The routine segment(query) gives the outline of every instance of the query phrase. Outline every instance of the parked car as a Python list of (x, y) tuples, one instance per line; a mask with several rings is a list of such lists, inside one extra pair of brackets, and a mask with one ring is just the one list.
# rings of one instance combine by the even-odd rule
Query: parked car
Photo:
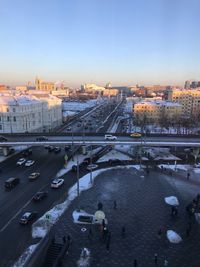
[(37, 141), (47, 141), (48, 139), (48, 138), (44, 136), (39, 136), (41, 137), (37, 137), (36, 140)]
[(67, 127), (66, 131), (67, 129), (67, 131), (71, 131), (71, 127)]
[(8, 190), (13, 188), (18, 184), (20, 183), (20, 179), (18, 178), (10, 178), (6, 180), (4, 185), (6, 190), (7, 188)]
[(98, 166), (97, 164), (91, 164), (87, 166), (87, 170), (91, 170), (90, 171), (95, 169), (99, 167)]
[(66, 145), (65, 147), (65, 151), (69, 151), (70, 150), (70, 146)]
[(130, 137), (137, 138), (141, 137), (143, 135), (141, 133), (135, 132), (136, 133), (132, 133), (130, 136)]
[(28, 178), (30, 181), (37, 179), (40, 175), (40, 173), (38, 172), (33, 172), (35, 173), (31, 173)]
[(54, 147), (54, 151), (55, 153), (59, 153), (61, 150), (61, 148), (59, 147)]
[(26, 167), (28, 167), (32, 166), (35, 162), (34, 160), (27, 160), (25, 164)]
[(7, 138), (6, 138), (2, 136), (0, 136), (0, 142), (4, 142), (8, 141)]
[(36, 201), (40, 201), (47, 197), (48, 193), (47, 191), (39, 191), (41, 192), (37, 192), (33, 197), (33, 201), (38, 202)]
[(105, 140), (111, 140), (113, 141), (117, 140), (117, 137), (112, 135), (105, 135)]
[(26, 161), (26, 159), (25, 158), (21, 158), (17, 161), (16, 165), (20, 166), (24, 164)]
[(54, 179), (51, 183), (51, 188), (58, 188), (64, 184), (64, 179), (58, 178), (59, 179)]
[(31, 222), (37, 217), (37, 213), (35, 212), (25, 212), (21, 218), (20, 220), (20, 224), (26, 225)]

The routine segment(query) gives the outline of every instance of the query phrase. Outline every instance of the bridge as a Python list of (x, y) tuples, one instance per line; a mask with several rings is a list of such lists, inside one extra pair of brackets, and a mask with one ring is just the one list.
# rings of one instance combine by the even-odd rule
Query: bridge
[[(143, 136), (139, 138), (133, 138), (128, 135), (117, 135), (117, 141), (105, 140), (105, 139), (103, 134), (91, 134), (69, 133), (52, 133), (50, 134), (44, 134), (46, 135), (38, 134), (8, 134), (3, 136), (8, 140), (4, 142), (0, 141), (0, 147), (6, 147), (24, 145), (34, 146), (49, 145), (57, 145), (55, 146), (67, 145), (125, 145), (139, 146), (154, 147), (200, 147), (200, 136), (192, 135), (159, 135)], [(48, 139), (44, 141), (37, 141), (41, 135), (46, 137)]]

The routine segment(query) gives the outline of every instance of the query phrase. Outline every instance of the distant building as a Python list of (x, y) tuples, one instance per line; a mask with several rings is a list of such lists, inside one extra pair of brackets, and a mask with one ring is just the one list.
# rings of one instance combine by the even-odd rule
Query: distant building
[(35, 81), (36, 90), (49, 91), (55, 90), (55, 83), (53, 82), (47, 82), (43, 81), (40, 79), (36, 78)]
[(105, 89), (105, 88), (101, 86), (97, 86), (96, 84), (85, 84), (81, 86), (81, 89), (85, 91), (86, 92), (90, 93), (100, 91), (104, 91)]
[(24, 92), (28, 90), (27, 86), (16, 86), (15, 90), (16, 88), (16, 91)]
[(156, 122), (159, 120), (162, 115), (164, 115), (168, 118), (170, 119), (174, 117), (175, 116), (180, 116), (182, 111), (182, 108), (180, 104), (166, 101), (159, 100), (155, 100), (153, 101), (143, 101), (135, 104), (133, 109), (134, 111), (134, 115), (137, 119), (142, 121), (144, 118), (144, 116), (147, 120), (147, 121), (151, 123)]
[(186, 89), (189, 89), (190, 87), (190, 81), (188, 80), (186, 81), (185, 82), (184, 88)]
[(114, 96), (118, 95), (119, 91), (118, 89), (105, 89), (103, 92), (103, 96), (108, 96), (106, 97)]
[(170, 90), (169, 89), (167, 98), (170, 102), (171, 101), (178, 103), (182, 105), (182, 113), (189, 116), (198, 114), (199, 112), (200, 114), (200, 88), (195, 88), (197, 89), (180, 89)]

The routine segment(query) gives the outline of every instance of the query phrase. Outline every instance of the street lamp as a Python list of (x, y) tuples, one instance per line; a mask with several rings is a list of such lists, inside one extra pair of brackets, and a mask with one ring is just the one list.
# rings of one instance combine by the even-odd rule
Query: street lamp
[[(92, 165), (92, 147), (91, 145), (90, 156), (90, 166), (91, 164)], [(92, 166), (91, 166), (90, 170), (90, 182), (92, 185)]]
[(79, 208), (79, 197), (80, 193), (79, 180), (79, 162), (78, 153), (77, 156), (77, 192), (78, 206)]
[(74, 136), (72, 131), (72, 159), (74, 162)]

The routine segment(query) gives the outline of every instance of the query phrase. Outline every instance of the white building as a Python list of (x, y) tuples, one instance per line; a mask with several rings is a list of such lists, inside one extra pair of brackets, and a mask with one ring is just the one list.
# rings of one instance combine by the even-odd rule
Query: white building
[(38, 97), (31, 95), (0, 95), (0, 133), (12, 133), (35, 132), (48, 132), (58, 126), (62, 124), (62, 117), (61, 100), (56, 97), (52, 96), (42, 96)]

